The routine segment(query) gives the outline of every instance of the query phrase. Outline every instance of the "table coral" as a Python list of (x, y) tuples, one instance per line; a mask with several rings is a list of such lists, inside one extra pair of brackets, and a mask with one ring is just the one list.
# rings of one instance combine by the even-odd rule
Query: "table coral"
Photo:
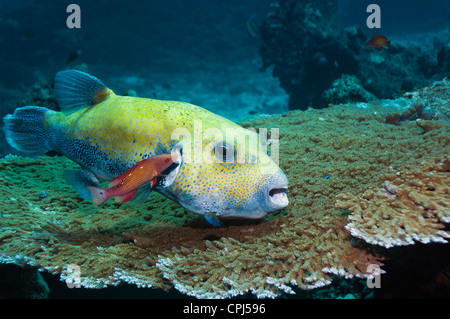
[(423, 243), (436, 242), (446, 243), (450, 236), (450, 232), (443, 230), (450, 221), (450, 162), (450, 156), (443, 162), (432, 166), (425, 162), (420, 168), (404, 171), (400, 171), (395, 174), (383, 174), (380, 179), (385, 180), (384, 187), (379, 189), (371, 187), (359, 196), (348, 194), (339, 194), (336, 206), (343, 209), (348, 209), (353, 212), (349, 217), (350, 222), (346, 227), (353, 236), (364, 239), (368, 243), (380, 245), (388, 248), (396, 246), (413, 244), (417, 241)]
[[(411, 239), (422, 238), (443, 242), (447, 235), (442, 225), (448, 222), (448, 160), (450, 140), (450, 127), (447, 119), (433, 120), (433, 129), (426, 131), (413, 120), (393, 125), (386, 120), (395, 112), (404, 112), (416, 100), (404, 97), (398, 100), (342, 105), (319, 110), (295, 111), (280, 115), (254, 117), (242, 123), (244, 127), (265, 128), (279, 128), (279, 164), (289, 178), (289, 206), (258, 221), (225, 221), (222, 228), (211, 227), (201, 217), (186, 211), (177, 204), (156, 193), (143, 204), (126, 203), (122, 205), (111, 202), (98, 207), (80, 199), (63, 178), (63, 170), (76, 168), (76, 164), (62, 157), (42, 157), (31, 159), (13, 156), (0, 160), (0, 206), (3, 213), (0, 218), (0, 258), (2, 263), (27, 264), (58, 275), (64, 280), (70, 276), (68, 265), (80, 266), (81, 286), (99, 288), (126, 282), (137, 286), (168, 289), (174, 287), (185, 294), (202, 298), (225, 298), (251, 293), (259, 297), (274, 297), (295, 292), (295, 287), (310, 289), (330, 284), (334, 277), (368, 277), (367, 267), (374, 264), (382, 266), (383, 256), (375, 253), (374, 246), (354, 237), (347, 228), (370, 232), (378, 242), (379, 230), (387, 243)], [(405, 216), (400, 217), (388, 209), (393, 218), (390, 222), (383, 214), (370, 208), (376, 204), (385, 207), (396, 205)], [(429, 99), (429, 108), (439, 108), (438, 99)], [(363, 224), (364, 215), (375, 219)], [(437, 88), (449, 87), (447, 81)], [(387, 227), (371, 227), (379, 224)]]

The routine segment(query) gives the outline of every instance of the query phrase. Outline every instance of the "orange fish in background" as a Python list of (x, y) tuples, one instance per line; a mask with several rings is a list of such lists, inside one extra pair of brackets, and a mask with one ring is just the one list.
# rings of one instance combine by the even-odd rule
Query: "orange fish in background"
[(388, 48), (386, 47), (389, 46), (391, 41), (388, 41), (388, 40), (385, 36), (381, 35), (374, 35), (369, 41), (367, 44), (368, 46), (376, 48), (379, 52), (380, 51), (384, 48)]
[(115, 197), (115, 201), (122, 203), (130, 201), (135, 196), (138, 191), (138, 188), (150, 182), (150, 188), (155, 185), (158, 176), (164, 176), (162, 174), (173, 162), (177, 160), (179, 155), (175, 154), (162, 154), (145, 159), (137, 163), (123, 173), (112, 180), (108, 186), (108, 188), (103, 188), (88, 186), (94, 204), (98, 206), (110, 198)]

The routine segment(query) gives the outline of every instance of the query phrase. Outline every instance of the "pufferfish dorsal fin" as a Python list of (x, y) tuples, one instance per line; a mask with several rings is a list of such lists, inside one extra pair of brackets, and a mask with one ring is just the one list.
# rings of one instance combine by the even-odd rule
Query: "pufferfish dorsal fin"
[(89, 107), (105, 101), (110, 96), (114, 94), (114, 92), (108, 88), (97, 78), (86, 73), (76, 70), (65, 70), (57, 73), (55, 77), (54, 86), (56, 98), (62, 112), (69, 114), (81, 109)]

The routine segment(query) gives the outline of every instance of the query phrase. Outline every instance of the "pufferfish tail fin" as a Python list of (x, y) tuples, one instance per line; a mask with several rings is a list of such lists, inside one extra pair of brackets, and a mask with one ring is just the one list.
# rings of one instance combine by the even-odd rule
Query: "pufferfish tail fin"
[(42, 155), (48, 151), (52, 150), (46, 123), (46, 118), (47, 114), (55, 112), (46, 108), (37, 106), (26, 106), (15, 109), (14, 113), (6, 115), (3, 119), (4, 123), (4, 131), (7, 142), (13, 147), (18, 150), (25, 153), (29, 156), (35, 156)]
[(56, 98), (61, 110), (64, 114), (68, 115), (81, 109), (87, 108), (102, 102), (112, 95), (114, 95), (114, 92), (105, 86), (100, 80), (93, 76), (78, 70), (65, 70), (57, 73), (55, 77), (54, 86)]

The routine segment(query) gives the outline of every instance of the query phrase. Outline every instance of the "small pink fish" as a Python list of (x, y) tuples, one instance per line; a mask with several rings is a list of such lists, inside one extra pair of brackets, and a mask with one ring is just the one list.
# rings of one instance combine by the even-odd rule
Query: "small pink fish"
[(391, 41), (388, 41), (388, 40), (385, 36), (381, 35), (374, 35), (369, 41), (367, 44), (368, 46), (376, 48), (379, 52), (380, 51), (384, 48), (388, 49), (387, 48), (390, 44)]
[(115, 201), (121, 203), (130, 201), (136, 194), (139, 187), (149, 182), (152, 188), (155, 184), (158, 176), (162, 176), (161, 174), (177, 159), (179, 155), (163, 154), (148, 158), (137, 163), (123, 173), (112, 180), (108, 186), (108, 188), (103, 188), (88, 186), (94, 204), (98, 206), (110, 198), (115, 197)]

